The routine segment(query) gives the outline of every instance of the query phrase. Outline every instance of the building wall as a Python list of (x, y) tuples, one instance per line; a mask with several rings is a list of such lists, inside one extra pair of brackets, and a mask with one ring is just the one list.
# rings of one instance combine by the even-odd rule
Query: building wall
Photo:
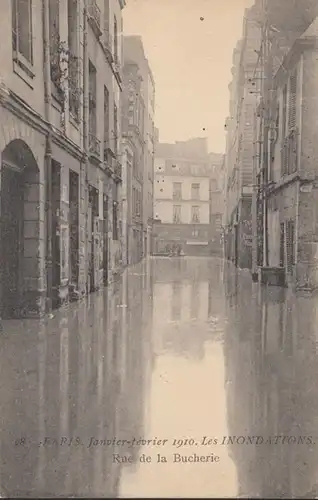
[(155, 138), (154, 118), (155, 112), (155, 84), (149, 63), (145, 54), (142, 39), (138, 36), (124, 36), (124, 53), (126, 62), (134, 62), (138, 65), (142, 79), (141, 89), (145, 106), (144, 111), (144, 132), (143, 136), (145, 145), (144, 156), (144, 166), (142, 194), (142, 230), (143, 234), (142, 239), (142, 250), (144, 257), (150, 253), (150, 246), (152, 229), (153, 207), (153, 178), (154, 160)]
[[(158, 252), (159, 246), (164, 252), (165, 244), (180, 244), (186, 254), (197, 255), (210, 255), (213, 245), (220, 251), (220, 234), (215, 229), (214, 220), (211, 216), (211, 206), (216, 210), (223, 210), (224, 206), (217, 198), (220, 191), (216, 185), (214, 195), (214, 199), (212, 203), (211, 181), (218, 176), (216, 163), (211, 164), (207, 151), (205, 139), (194, 139), (188, 141), (171, 144), (158, 143), (157, 154), (155, 159), (154, 196), (154, 217), (159, 223), (155, 225), (154, 234), (154, 253)], [(181, 183), (181, 195), (174, 195), (174, 183)], [(193, 207), (199, 207), (199, 220), (193, 221)], [(177, 222), (174, 217), (174, 206), (180, 207), (180, 218)], [(192, 184), (199, 185), (199, 195), (193, 197)], [(222, 154), (217, 158), (222, 160)], [(220, 228), (222, 222), (220, 217)]]
[(229, 234), (229, 239), (235, 239), (228, 246), (229, 251), (226, 257), (236, 262), (238, 266), (251, 267), (252, 260), (251, 256), (252, 248), (248, 236), (241, 236), (246, 233), (246, 227), (251, 225), (252, 216), (251, 203), (251, 196), (253, 191), (254, 143), (254, 117), (258, 103), (258, 99), (260, 84), (260, 76), (256, 70), (258, 56), (257, 51), (260, 47), (261, 39), (261, 26), (256, 22), (257, 14), (256, 8), (250, 8), (245, 11), (242, 40), (238, 44), (233, 55), (233, 78), (230, 88), (230, 116), (227, 123), (226, 175), (227, 179), (226, 196), (226, 230)]
[[(5, 182), (9, 164), (21, 165), (21, 158), (13, 151), (29, 151), (31, 166), (37, 164), (38, 176), (31, 183), (33, 187), (26, 196), (33, 197), (37, 205), (31, 208), (31, 200), (26, 202), (24, 217), (25, 236), (30, 241), (25, 246), (37, 246), (38, 250), (34, 256), (33, 273), (26, 282), (34, 302), (32, 306), (25, 306), (23, 314), (42, 314), (46, 306), (47, 270), (51, 260), (56, 281), (53, 286), (57, 294), (56, 305), (68, 299), (70, 289), (76, 297), (90, 290), (89, 265), (89, 241), (93, 239), (89, 228), (94, 226), (94, 257), (95, 289), (103, 284), (103, 210), (104, 195), (108, 194), (108, 213), (113, 212), (113, 194), (116, 186), (120, 197), (120, 150), (117, 151), (117, 158), (109, 170), (105, 168), (104, 147), (104, 85), (108, 87), (110, 97), (109, 130), (114, 134), (114, 102), (120, 114), (121, 74), (120, 62), (121, 44), (121, 10), (125, 3), (116, 0), (108, 2), (96, 2), (95, 17), (85, 18), (85, 0), (74, 2), (47, 2), (43, 12), (43, 2), (36, 0), (32, 2), (32, 16), (23, 14), (25, 19), (32, 19), (32, 60), (27, 61), (20, 53), (25, 49), (14, 50), (12, 32), (13, 21), (10, 1), (5, 1), (1, 7), (8, 23), (1, 22), (2, 95), (0, 109), (3, 130), (1, 148), (3, 155), (1, 179)], [(89, 58), (94, 65), (98, 76), (96, 100), (96, 129), (95, 152), (91, 147), (91, 139), (86, 143), (87, 132), (85, 112), (89, 100), (87, 67)], [(119, 28), (118, 32), (119, 60), (116, 69), (109, 59), (114, 51), (114, 45), (107, 51), (104, 43), (109, 32), (113, 35), (113, 25), (103, 20), (110, 17), (104, 9), (110, 7), (110, 16), (117, 14)], [(108, 278), (112, 280), (112, 272), (120, 263), (120, 234), (114, 242), (111, 223), (108, 229), (109, 252), (107, 265)], [(96, 220), (88, 220), (91, 212), (89, 185), (95, 188), (97, 193)], [(70, 199), (70, 173), (78, 174), (76, 199)], [(59, 173), (55, 179), (49, 177), (51, 158)], [(52, 222), (48, 212), (43, 209), (46, 200), (53, 207)], [(47, 238), (51, 238), (53, 251), (52, 258), (48, 253)], [(52, 73), (53, 63), (57, 54), (61, 56), (60, 64), (54, 66), (56, 71)], [(76, 82), (71, 78), (71, 69), (76, 61)], [(46, 53), (43, 35), (48, 33), (49, 49)], [(55, 30), (52, 35), (51, 13), (56, 16)], [(118, 129), (114, 135), (119, 143), (120, 123), (118, 119)], [(48, 90), (48, 99), (44, 98), (46, 81)], [(76, 254), (72, 240), (78, 240)], [(54, 193), (47, 187), (54, 183)], [(72, 12), (68, 13), (68, 5), (72, 5)], [(59, 11), (54, 10), (54, 5), (59, 5)], [(17, 31), (18, 48), (20, 35)], [(72, 44), (68, 48), (69, 36)], [(120, 202), (116, 208), (120, 213)], [(70, 17), (73, 24), (67, 24)], [(73, 107), (75, 97), (77, 107)], [(48, 55), (48, 62), (43, 58)]]

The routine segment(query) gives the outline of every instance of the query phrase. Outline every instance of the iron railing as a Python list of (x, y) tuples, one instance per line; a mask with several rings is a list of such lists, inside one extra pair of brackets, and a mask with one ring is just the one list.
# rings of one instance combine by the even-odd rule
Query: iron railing
[(100, 150), (101, 142), (95, 135), (95, 134), (90, 133), (89, 136), (89, 151), (90, 153), (96, 155), (94, 156), (100, 157)]
[(101, 25), (101, 12), (96, 2), (96, 0), (89, 0), (88, 3), (88, 10), (89, 20), (91, 24), (92, 28), (95, 32), (95, 33), (99, 38), (102, 34)]
[(104, 29), (102, 38), (101, 42), (104, 49), (111, 61), (112, 63), (113, 61), (113, 39), (111, 35), (108, 30), (109, 29)]

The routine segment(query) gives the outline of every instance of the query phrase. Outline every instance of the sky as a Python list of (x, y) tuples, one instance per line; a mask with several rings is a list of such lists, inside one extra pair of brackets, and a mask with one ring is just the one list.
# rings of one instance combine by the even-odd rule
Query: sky
[(126, 0), (127, 4), (123, 11), (124, 35), (138, 34), (142, 36), (146, 55), (154, 76), (156, 88), (156, 112), (155, 123), (159, 130), (159, 142), (174, 142), (178, 140), (186, 140), (193, 137), (208, 137), (210, 152), (223, 153), (225, 150), (225, 135), (224, 126), (229, 107), (229, 96), (228, 85), (231, 80), (232, 54), (238, 40), (242, 34), (244, 9), (252, 4), (253, 0)]

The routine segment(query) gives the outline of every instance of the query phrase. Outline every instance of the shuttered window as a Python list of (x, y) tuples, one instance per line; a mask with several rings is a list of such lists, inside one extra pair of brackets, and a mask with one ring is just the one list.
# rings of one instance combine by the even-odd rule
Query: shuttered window
[(280, 265), (281, 267), (285, 267), (285, 225), (286, 224), (282, 223), (280, 225)]
[(291, 75), (290, 77), (289, 84), (288, 107), (288, 132), (290, 132), (296, 125), (296, 109), (297, 87), (297, 70), (295, 69)]
[(286, 224), (286, 242), (287, 264), (287, 272), (292, 273), (295, 262), (295, 225), (293, 220), (289, 220)]
[(284, 87), (283, 92), (282, 115), (282, 137), (284, 140), (286, 135), (286, 131), (287, 111), (287, 83)]

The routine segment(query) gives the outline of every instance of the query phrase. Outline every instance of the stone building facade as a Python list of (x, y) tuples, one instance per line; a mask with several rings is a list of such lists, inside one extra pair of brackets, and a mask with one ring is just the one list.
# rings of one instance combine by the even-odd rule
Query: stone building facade
[(138, 66), (141, 79), (141, 88), (144, 105), (144, 120), (143, 124), (144, 156), (142, 200), (142, 229), (143, 233), (142, 240), (142, 255), (146, 256), (150, 254), (152, 237), (153, 213), (154, 181), (155, 134), (154, 120), (155, 114), (155, 81), (147, 58), (144, 49), (141, 36), (124, 36), (124, 61), (128, 64), (134, 63)]
[(254, 138), (253, 134), (254, 124), (254, 113), (257, 106), (257, 87), (258, 75), (255, 71), (261, 37), (260, 27), (257, 23), (255, 17), (255, 7), (245, 10), (242, 39), (238, 43), (233, 55), (232, 81), (229, 87), (230, 93), (230, 115), (227, 120), (226, 126), (227, 134), (226, 157), (226, 203), (225, 230), (225, 249), (226, 257), (234, 262), (239, 268), (252, 268), (252, 209)]
[(210, 182), (213, 170), (209, 160), (206, 138), (198, 138), (173, 144), (157, 143), (155, 171), (154, 214), (155, 218), (154, 233), (154, 245), (153, 250), (154, 254), (168, 254), (179, 250), (188, 255), (210, 255), (212, 242), (210, 214), (211, 210), (211, 190)]
[(6, 317), (39, 316), (68, 299), (74, 299), (107, 283), (120, 265), (120, 206), (119, 197), (121, 176), (120, 135), (120, 110), (122, 49), (121, 38), (122, 10), (125, 0), (72, 0), (64, 1), (52, 0), (14, 1), (4, 0), (1, 5), (1, 82), (0, 105), (1, 127), (0, 141), (1, 161), (1, 300), (1, 316)]
[(123, 144), (124, 159), (123, 166), (123, 204), (124, 210), (123, 223), (124, 233), (123, 237), (125, 257), (123, 260), (126, 265), (136, 264), (141, 261), (143, 254), (143, 195), (145, 150), (144, 131), (145, 107), (142, 90), (142, 78), (137, 64), (133, 63), (125, 63), (124, 68), (124, 82), (123, 105), (122, 122)]

